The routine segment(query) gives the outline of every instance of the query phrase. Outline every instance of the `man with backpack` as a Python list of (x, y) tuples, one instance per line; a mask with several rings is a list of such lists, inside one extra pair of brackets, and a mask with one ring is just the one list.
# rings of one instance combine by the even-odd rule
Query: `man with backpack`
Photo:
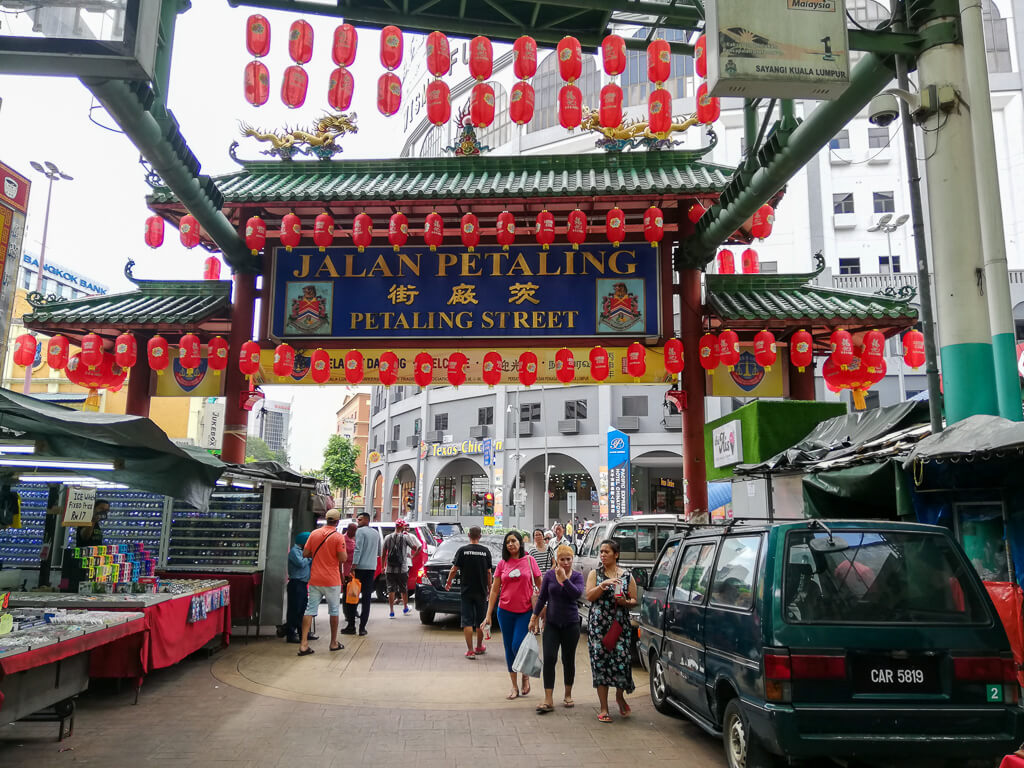
[(301, 640), (298, 655), (305, 656), (315, 652), (308, 644), (310, 629), (313, 617), (318, 614), (321, 598), (325, 599), (328, 605), (331, 638), (329, 651), (339, 651), (345, 647), (338, 641), (339, 618), (341, 601), (342, 567), (347, 560), (345, 537), (337, 531), (341, 510), (333, 509), (326, 513), (325, 525), (311, 533), (305, 544), (303, 555), (311, 559), (308, 589), (308, 600), (302, 622)]
[(403, 519), (398, 519), (394, 532), (385, 537), (383, 544), (385, 563), (385, 574), (391, 618), (395, 618), (394, 608), (396, 593), (401, 595), (403, 603), (403, 616), (411, 612), (408, 603), (408, 575), (411, 559), (419, 550), (421, 546), (419, 540), (408, 531), (408, 523)]

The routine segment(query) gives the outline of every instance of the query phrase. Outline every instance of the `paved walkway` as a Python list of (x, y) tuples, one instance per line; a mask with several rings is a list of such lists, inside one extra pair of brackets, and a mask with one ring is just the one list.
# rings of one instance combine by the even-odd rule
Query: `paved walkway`
[(500, 635), (495, 635), (484, 658), (466, 661), (461, 631), (449, 620), (426, 628), (414, 614), (390, 621), (380, 604), (375, 604), (367, 638), (344, 636), (346, 650), (329, 654), (325, 615), (320, 619), (321, 637), (312, 656), (298, 658), (294, 647), (274, 638), (236, 642), (210, 659), (193, 659), (148, 677), (137, 706), (131, 706), (132, 695), (103, 682), (80, 699), (74, 736), (60, 744), (55, 742), (56, 724), (22, 724), (0, 728), (0, 767), (78, 765), (128, 766), (142, 763), (163, 768), (359, 767), (474, 768), (523, 768), (524, 760), (535, 766), (630, 765), (714, 768), (724, 765), (720, 743), (686, 722), (657, 714), (651, 706), (643, 668), (633, 670), (638, 690), (629, 698), (633, 717), (608, 724), (596, 722), (597, 708), (583, 636), (577, 657), (576, 708), (539, 716), (533, 710), (542, 697), (539, 685), (525, 699), (504, 701), (509, 688)]

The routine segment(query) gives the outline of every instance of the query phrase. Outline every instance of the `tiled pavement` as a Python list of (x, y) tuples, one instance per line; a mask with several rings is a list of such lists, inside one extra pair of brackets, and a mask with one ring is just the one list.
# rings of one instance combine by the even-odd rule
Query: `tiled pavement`
[[(538, 684), (525, 699), (504, 701), (509, 687), (498, 634), (489, 643), (489, 654), (474, 661), (465, 660), (461, 633), (453, 622), (424, 628), (414, 615), (390, 621), (378, 603), (365, 638), (344, 637), (346, 650), (328, 654), (324, 619), (315, 655), (298, 659), (294, 647), (276, 639), (240, 641), (209, 659), (195, 658), (149, 676), (136, 707), (127, 687), (119, 694), (111, 684), (98, 685), (80, 700), (74, 735), (58, 745), (55, 724), (21, 724), (0, 728), (0, 767), (9, 768), (73, 765), (133, 766), (142, 764), (162, 768), (260, 768), (401, 767), (414, 768), (523, 768), (524, 762), (541, 767), (595, 765), (715, 768), (724, 765), (720, 743), (686, 722), (659, 715), (651, 707), (643, 669), (634, 669), (637, 691), (629, 698), (633, 717), (608, 724), (599, 724), (584, 636), (577, 657), (576, 708), (538, 716), (533, 709), (542, 698)], [(557, 682), (555, 700), (561, 699)]]

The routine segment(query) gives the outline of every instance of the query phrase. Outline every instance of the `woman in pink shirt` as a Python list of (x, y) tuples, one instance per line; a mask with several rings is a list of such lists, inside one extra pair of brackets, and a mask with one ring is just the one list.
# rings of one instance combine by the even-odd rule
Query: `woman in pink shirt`
[(496, 605), (498, 622), (501, 629), (508, 671), (512, 682), (512, 689), (507, 699), (511, 700), (530, 693), (529, 677), (522, 675), (521, 689), (517, 680), (517, 673), (513, 671), (512, 665), (520, 645), (527, 634), (532, 613), (532, 600), (535, 588), (539, 590), (541, 583), (541, 572), (535, 559), (526, 553), (522, 535), (517, 531), (510, 531), (505, 537), (502, 550), (502, 560), (496, 568), (492, 584), (484, 626), (489, 629)]

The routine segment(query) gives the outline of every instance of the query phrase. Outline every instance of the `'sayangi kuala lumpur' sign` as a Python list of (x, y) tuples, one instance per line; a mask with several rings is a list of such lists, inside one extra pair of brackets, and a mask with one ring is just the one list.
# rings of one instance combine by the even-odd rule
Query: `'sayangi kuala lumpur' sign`
[(474, 253), (463, 248), (443, 247), (434, 252), (422, 246), (395, 251), (390, 247), (369, 247), (360, 253), (356, 247), (275, 249), (273, 270), (271, 336), (281, 339), (307, 339), (319, 343), (332, 339), (392, 342), (396, 339), (583, 338), (635, 339), (662, 335), (661, 265), (657, 248), (647, 243), (623, 243), (616, 247), (609, 244), (588, 244), (578, 250), (554, 244), (548, 252), (536, 245), (515, 246), (507, 252), (495, 246), (482, 246)]

